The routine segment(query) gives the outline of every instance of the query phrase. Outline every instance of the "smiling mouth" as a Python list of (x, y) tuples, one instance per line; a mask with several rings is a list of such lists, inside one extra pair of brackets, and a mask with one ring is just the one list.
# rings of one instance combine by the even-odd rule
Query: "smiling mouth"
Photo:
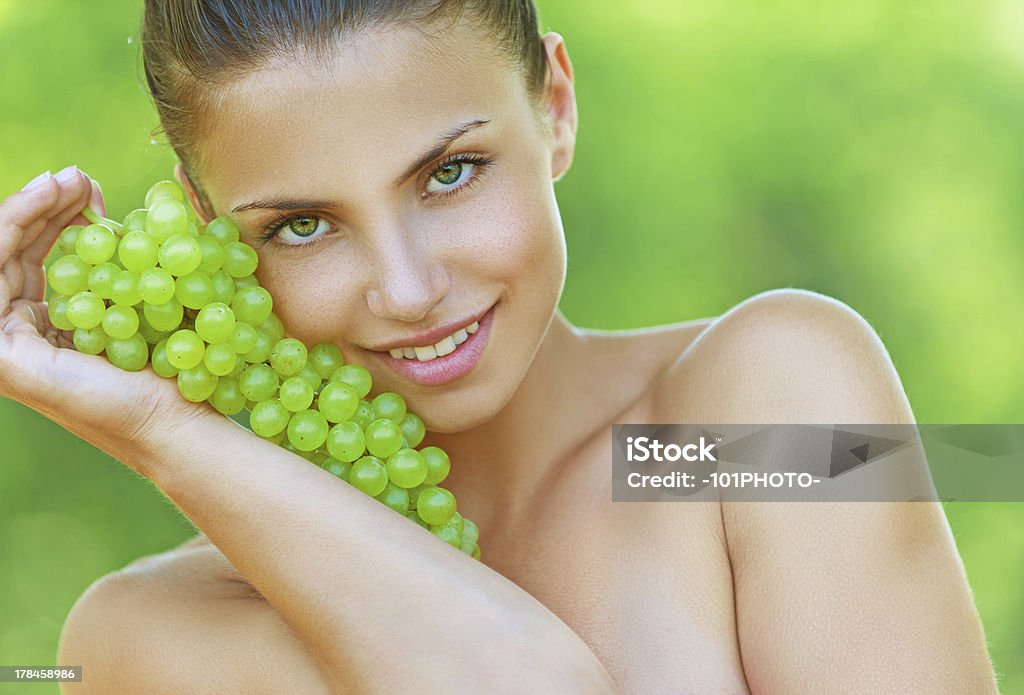
[(443, 357), (451, 353), (479, 329), (479, 321), (473, 321), (472, 323), (443, 338), (434, 344), (423, 346), (394, 348), (388, 351), (392, 358), (414, 360), (424, 362)]

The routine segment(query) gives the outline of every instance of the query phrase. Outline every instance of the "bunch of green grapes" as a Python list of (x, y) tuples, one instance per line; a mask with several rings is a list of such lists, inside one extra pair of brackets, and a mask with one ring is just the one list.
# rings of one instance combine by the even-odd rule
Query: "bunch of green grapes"
[(459, 515), (453, 493), (440, 486), (450, 471), (450, 458), (440, 447), (417, 448), (425, 437), (424, 423), (395, 392), (381, 392), (371, 397), (372, 379), (366, 368), (346, 362), (338, 346), (324, 342), (309, 349), (300, 341), (286, 336), (281, 320), (274, 314), (272, 297), (253, 275), (259, 261), (254, 249), (239, 240), (239, 230), (230, 218), (218, 217), (202, 227), (175, 181), (159, 181), (146, 193), (145, 208), (131, 211), (121, 224), (84, 210), (90, 225), (65, 227), (56, 244), (62, 254), (48, 267), (49, 315), (54, 327), (72, 332), (76, 350), (93, 355), (105, 354), (110, 363), (124, 370), (139, 371), (149, 364), (160, 377), (175, 378), (182, 396), (193, 402), (205, 401), (227, 417), (249, 410), (249, 426), (255, 434), (309, 460), (479, 560), (477, 525)]

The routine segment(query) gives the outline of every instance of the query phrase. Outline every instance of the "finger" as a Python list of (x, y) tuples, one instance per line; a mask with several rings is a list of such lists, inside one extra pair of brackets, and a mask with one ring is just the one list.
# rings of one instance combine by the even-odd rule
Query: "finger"
[(11, 195), (0, 204), (0, 267), (7, 263), (17, 250), (24, 236), (29, 233), (36, 234), (44, 227), (49, 215), (51, 215), (60, 197), (60, 186), (52, 177), (48, 177), (30, 188)]
[(58, 209), (46, 223), (42, 230), (33, 238), (26, 238), (20, 245), (24, 262), (31, 265), (40, 265), (49, 253), (63, 229), (79, 216), (86, 203), (91, 192), (90, 181), (87, 175), (75, 169), (65, 180), (61, 181), (61, 196), (57, 204)]
[[(90, 180), (90, 194), (88, 204), (89, 208), (101, 216), (106, 216), (106, 210), (101, 187), (98, 181)], [(90, 221), (80, 214), (67, 223), (70, 224), (89, 225)]]

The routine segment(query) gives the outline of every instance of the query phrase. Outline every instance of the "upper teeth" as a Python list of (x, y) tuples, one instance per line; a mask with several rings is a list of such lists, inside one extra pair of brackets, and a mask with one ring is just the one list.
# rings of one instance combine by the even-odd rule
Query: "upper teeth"
[(435, 344), (422, 347), (405, 347), (390, 349), (390, 355), (395, 358), (415, 359), (419, 361), (428, 361), (438, 357), (447, 355), (454, 351), (456, 347), (467, 340), (469, 335), (475, 333), (479, 327), (479, 323), (475, 320), (472, 324), (444, 338)]

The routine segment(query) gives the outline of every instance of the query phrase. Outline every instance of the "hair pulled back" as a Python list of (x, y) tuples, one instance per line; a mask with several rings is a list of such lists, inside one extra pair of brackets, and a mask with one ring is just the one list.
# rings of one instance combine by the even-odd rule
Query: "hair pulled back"
[(141, 33), (142, 59), (146, 82), (157, 111), (162, 130), (200, 196), (202, 204), (209, 209), (193, 171), (204, 114), (222, 86), (272, 62), (296, 54), (325, 60), (338, 48), (340, 40), (363, 30), (398, 24), (427, 26), (442, 19), (468, 16), (493, 40), (512, 66), (520, 71), (530, 97), (540, 104), (547, 72), (547, 62), (539, 27), (538, 14), (533, 0), (145, 0)]

